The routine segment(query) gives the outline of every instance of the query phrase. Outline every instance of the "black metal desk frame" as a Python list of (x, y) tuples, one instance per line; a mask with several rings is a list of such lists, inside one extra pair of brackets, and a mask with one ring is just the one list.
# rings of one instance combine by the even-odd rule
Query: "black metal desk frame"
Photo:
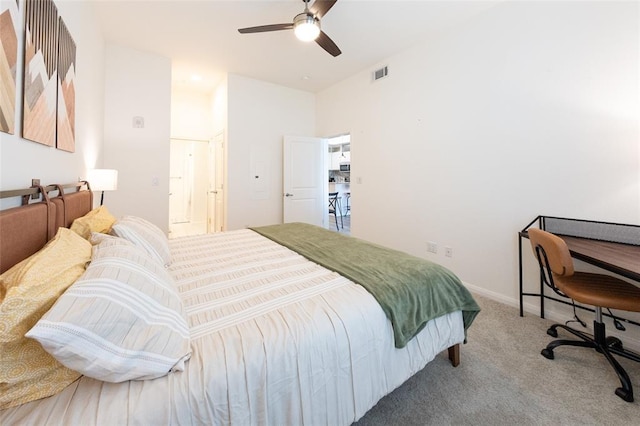
[[(545, 319), (545, 298), (567, 305), (573, 305), (570, 301), (561, 299), (557, 297), (545, 294), (545, 285), (541, 278), (539, 293), (523, 292), (523, 264), (522, 260), (523, 238), (528, 239), (527, 230), (537, 222), (539, 228), (558, 235), (569, 237), (613, 243), (630, 246), (640, 246), (640, 225), (623, 224), (564, 218), (548, 216), (538, 216), (518, 233), (519, 247), (519, 297), (520, 317), (524, 316), (523, 302), (525, 296), (540, 297), (540, 317)], [(606, 264), (601, 264), (590, 257), (586, 257), (572, 251), (572, 256), (586, 262), (631, 279), (640, 282), (640, 275), (637, 271), (621, 268)], [(638, 326), (640, 323), (616, 315), (616, 319)], [(575, 304), (576, 308), (594, 312), (594, 309), (577, 304)], [(606, 313), (602, 314), (606, 316), (613, 317)]]

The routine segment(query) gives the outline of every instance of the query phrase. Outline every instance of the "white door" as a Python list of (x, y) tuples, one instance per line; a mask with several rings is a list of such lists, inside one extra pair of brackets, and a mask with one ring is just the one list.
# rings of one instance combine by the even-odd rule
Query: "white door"
[(327, 144), (326, 139), (306, 137), (299, 137), (285, 136), (283, 148), (284, 155), (283, 174), (283, 223), (300, 222), (323, 226), (328, 208), (327, 202), (327, 168), (326, 164)]
[(208, 207), (209, 215), (207, 231), (210, 233), (223, 231), (224, 225), (224, 136), (222, 132), (215, 135), (214, 139), (209, 144), (210, 153), (209, 157), (213, 167), (210, 167)]

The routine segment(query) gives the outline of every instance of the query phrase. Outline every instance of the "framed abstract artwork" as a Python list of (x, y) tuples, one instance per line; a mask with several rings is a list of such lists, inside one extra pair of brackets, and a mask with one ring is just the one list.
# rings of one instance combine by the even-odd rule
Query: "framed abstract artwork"
[(75, 76), (76, 46), (63, 21), (60, 17), (59, 22), (59, 36), (57, 70), (57, 135), (56, 144), (57, 148), (63, 150), (71, 152), (75, 152)]
[(0, 0), (0, 131), (11, 134), (15, 132), (16, 110), (16, 80), (18, 49), (18, 31), (19, 25), (18, 0)]
[(23, 138), (70, 152), (75, 152), (75, 80), (76, 46), (64, 22), (58, 15), (57, 7), (52, 0), (25, 0), (25, 52), (24, 75), (23, 124)]
[(23, 117), (23, 138), (49, 146), (55, 146), (56, 139), (57, 79), (58, 41), (58, 10), (52, 0), (25, 0), (25, 42)]

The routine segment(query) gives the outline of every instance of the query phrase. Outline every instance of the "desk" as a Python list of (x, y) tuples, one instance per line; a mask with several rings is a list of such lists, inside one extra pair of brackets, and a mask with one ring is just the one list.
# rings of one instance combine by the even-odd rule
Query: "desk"
[[(524, 296), (540, 297), (540, 317), (544, 319), (544, 300), (549, 299), (566, 304), (571, 304), (567, 301), (544, 294), (544, 285), (541, 280), (539, 293), (527, 293), (523, 291), (522, 244), (522, 238), (528, 239), (527, 230), (537, 222), (539, 228), (560, 236), (566, 243), (573, 257), (587, 263), (638, 282), (640, 283), (640, 226), (636, 225), (619, 224), (543, 216), (539, 216), (519, 232), (519, 278), (520, 316), (524, 316), (523, 301)], [(640, 324), (630, 320), (622, 319), (636, 325)], [(576, 305), (576, 307), (589, 310), (591, 309)]]
[(573, 257), (606, 270), (634, 280), (640, 282), (640, 246), (574, 237), (559, 235), (566, 243)]

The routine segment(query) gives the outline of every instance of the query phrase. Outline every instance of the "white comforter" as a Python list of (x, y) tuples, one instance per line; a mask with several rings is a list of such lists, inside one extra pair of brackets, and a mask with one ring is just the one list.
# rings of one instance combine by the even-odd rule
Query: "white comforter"
[(373, 297), (362, 287), (249, 230), (171, 239), (172, 261), (170, 269), (185, 302), (191, 328), (193, 354), (185, 371), (149, 381), (134, 381), (117, 384), (105, 383), (84, 377), (55, 396), (0, 412), (0, 424), (165, 425), (171, 424), (238, 425), (268, 424), (273, 425), (347, 425), (358, 419), (380, 399), (422, 368), (440, 352), (464, 339), (462, 316), (458, 311), (433, 320), (403, 349), (395, 348), (391, 325)]

